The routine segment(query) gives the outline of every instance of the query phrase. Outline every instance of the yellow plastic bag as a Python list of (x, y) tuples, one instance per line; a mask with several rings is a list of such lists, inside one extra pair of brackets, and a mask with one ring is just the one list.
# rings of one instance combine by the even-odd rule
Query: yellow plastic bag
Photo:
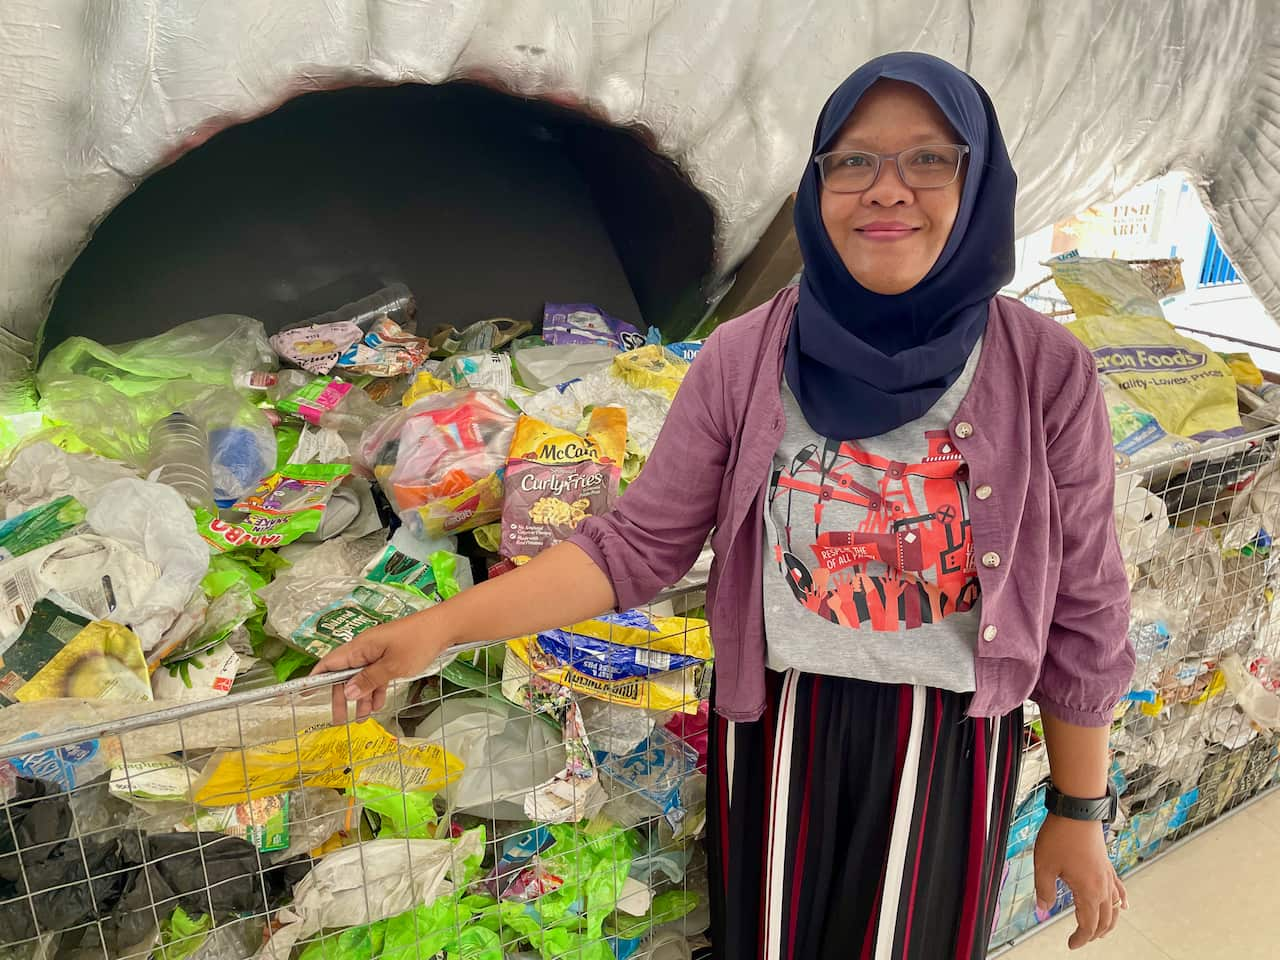
[(1249, 354), (1245, 353), (1220, 353), (1219, 355), (1228, 366), (1237, 383), (1247, 388), (1257, 388), (1262, 386), (1264, 381), (1263, 374)]
[(371, 718), (341, 727), (326, 726), (300, 731), (296, 738), (219, 752), (210, 759), (193, 793), (194, 802), (202, 806), (220, 807), (249, 801), (303, 787), (330, 787), (352, 790), (358, 785), (374, 783), (401, 789), (439, 791), (462, 775), (463, 762), (438, 744), (422, 742), (403, 742)]
[(619, 355), (613, 360), (613, 373), (633, 388), (660, 393), (669, 400), (673, 400), (690, 366), (660, 345), (648, 345)]
[(1092, 351), (1100, 374), (1106, 375), (1136, 408), (1152, 413), (1165, 433), (1201, 441), (1215, 437), (1238, 434), (1242, 429), (1236, 398), (1236, 381), (1226, 363), (1207, 347), (1178, 333), (1164, 318), (1159, 304), (1135, 271), (1122, 261), (1083, 258), (1050, 262), (1056, 284), (1070, 302), (1077, 318), (1066, 327)]
[(453, 384), (435, 377), (431, 372), (424, 370), (418, 372), (413, 382), (401, 400), (402, 406), (409, 407), (422, 398), (433, 394), (446, 393), (456, 389)]

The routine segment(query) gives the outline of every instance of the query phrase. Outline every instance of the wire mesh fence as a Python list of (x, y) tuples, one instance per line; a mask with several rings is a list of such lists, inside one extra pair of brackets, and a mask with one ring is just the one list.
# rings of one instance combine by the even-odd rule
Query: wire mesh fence
[[(1131, 588), (1130, 636), (1138, 657), (1132, 688), (1119, 707), (1111, 735), (1111, 778), (1120, 795), (1120, 819), (1107, 831), (1111, 858), (1122, 876), (1276, 783), (1280, 716), (1280, 612), (1276, 560), (1268, 531), (1279, 529), (1280, 481), (1275, 472), (1280, 430), (1274, 427), (1227, 442), (1217, 443), (1190, 456), (1126, 468), (1118, 474), (1115, 514)], [(1060, 885), (1057, 902), (1046, 912), (1036, 907), (1032, 853), (1036, 832), (1044, 817), (1043, 796), (1050, 769), (1035, 719), (1028, 723), (1018, 805), (1010, 838), (993, 949), (1010, 942), (1071, 905), (1068, 892)]]
[[(0, 955), (21, 959), (156, 958), (163, 960), (344, 960), (684, 958), (709, 955), (709, 907), (704, 836), (707, 702), (713, 655), (697, 587), (675, 591), (650, 608), (532, 637), (456, 652), (424, 677), (395, 685), (384, 709), (366, 720), (331, 725), (328, 676), (166, 709), (64, 700), (17, 704), (0, 711)], [(1280, 599), (1268, 530), (1280, 529), (1280, 484), (1275, 465), (1280, 429), (1269, 429), (1174, 460), (1127, 468), (1119, 476), (1115, 513), (1132, 590), (1137, 673), (1113, 725), (1111, 773), (1121, 796), (1121, 818), (1108, 833), (1114, 863), (1125, 873), (1276, 783), (1280, 713)], [(1049, 772), (1036, 714), (1029, 708), (1020, 790), (992, 944), (1004, 945), (1070, 905), (1066, 890), (1047, 914), (1036, 909), (1031, 854)]]
[[(687, 957), (704, 944), (709, 921), (706, 858), (698, 842), (704, 818), (706, 699), (711, 671), (706, 622), (673, 612), (701, 602), (700, 592), (686, 589), (654, 607), (563, 631), (457, 652), (425, 677), (395, 685), (382, 712), (339, 726), (330, 722), (330, 676), (127, 717), (105, 704), (67, 701), (17, 705), (0, 713), (7, 801), (0, 824), (0, 955), (11, 957), (197, 958), (201, 960), (407, 958)], [(19, 727), (64, 732), (20, 740)]]

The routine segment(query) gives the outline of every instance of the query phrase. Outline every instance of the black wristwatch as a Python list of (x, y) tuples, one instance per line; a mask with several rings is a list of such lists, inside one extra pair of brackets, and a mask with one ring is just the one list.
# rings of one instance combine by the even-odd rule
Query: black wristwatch
[(1045, 792), (1045, 808), (1051, 813), (1064, 818), (1081, 821), (1099, 821), (1105, 824), (1112, 824), (1118, 815), (1118, 795), (1113, 784), (1108, 784), (1107, 794), (1103, 797), (1094, 799), (1082, 799), (1062, 794), (1050, 783)]

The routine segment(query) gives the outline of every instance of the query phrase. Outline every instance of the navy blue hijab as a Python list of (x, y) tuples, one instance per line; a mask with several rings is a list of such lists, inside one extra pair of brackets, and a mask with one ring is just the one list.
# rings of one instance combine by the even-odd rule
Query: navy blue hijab
[[(986, 326), (990, 299), (1013, 277), (1016, 179), (991, 101), (985, 91), (966, 73), (938, 58), (918, 53), (895, 53), (872, 60), (852, 74), (831, 96), (819, 117), (810, 160), (796, 198), (795, 225), (804, 265), (797, 308), (786, 351), (785, 377), (812, 429), (829, 438), (843, 440), (875, 437), (923, 416), (959, 376)], [(868, 89), (881, 78), (909, 82), (929, 94), (971, 150), (957, 217), (945, 247), (928, 275), (913, 288), (899, 295), (880, 295), (866, 289), (851, 276), (829, 238), (821, 216), (821, 179), (813, 158), (829, 148)]]

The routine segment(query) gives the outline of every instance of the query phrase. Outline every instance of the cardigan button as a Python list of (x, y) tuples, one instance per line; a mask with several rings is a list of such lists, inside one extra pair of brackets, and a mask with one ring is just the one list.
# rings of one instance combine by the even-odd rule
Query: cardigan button
[(983, 638), (986, 643), (994, 642), (998, 635), (998, 628), (994, 625), (988, 625), (983, 632)]
[(974, 432), (973, 425), (965, 421), (961, 421), (955, 425), (954, 432), (955, 437), (962, 440), (970, 438)]
[(982, 484), (975, 489), (975, 497), (980, 501), (986, 501), (992, 496), (993, 490), (991, 486), (986, 484)]
[(988, 552), (982, 556), (982, 562), (984, 566), (990, 569), (997, 569), (1001, 564), (1002, 560), (998, 553), (992, 552)]

